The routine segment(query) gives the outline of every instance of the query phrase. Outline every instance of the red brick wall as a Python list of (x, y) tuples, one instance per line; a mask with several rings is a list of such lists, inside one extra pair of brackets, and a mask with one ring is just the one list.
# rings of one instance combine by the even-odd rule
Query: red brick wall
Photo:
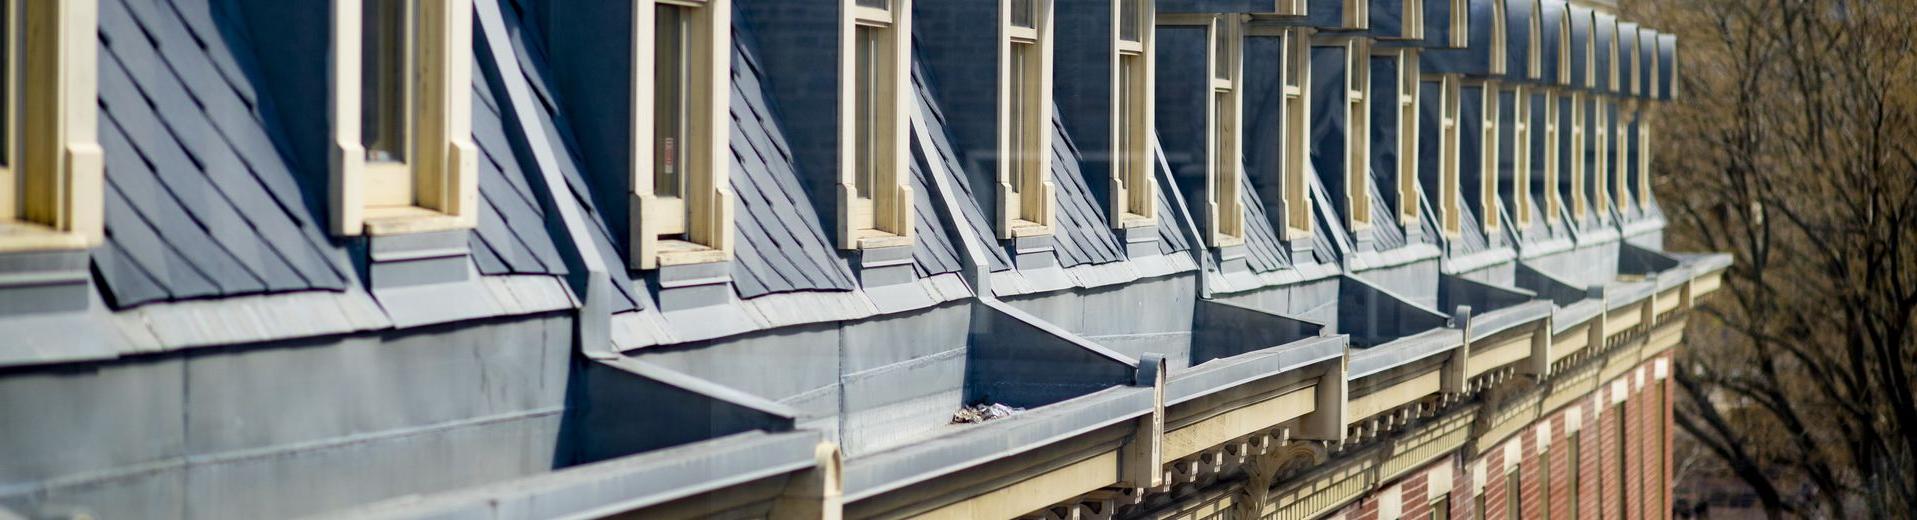
[[(1401, 501), (1399, 518), (1417, 520), (1430, 518), (1432, 496), (1428, 492), (1427, 471), (1440, 465), (1452, 465), (1452, 486), (1448, 494), (1451, 519), (1476, 519), (1478, 491), (1474, 489), (1473, 471), (1482, 463), (1485, 519), (1508, 519), (1504, 444), (1516, 442), (1521, 447), (1518, 468), (1521, 507), (1519, 519), (1548, 518), (1552, 520), (1571, 520), (1570, 434), (1571, 414), (1578, 415), (1581, 487), (1578, 501), (1578, 520), (1617, 519), (1662, 519), (1668, 517), (1670, 493), (1668, 489), (1672, 435), (1669, 379), (1658, 379), (1653, 368), (1658, 359), (1668, 363), (1668, 354), (1642, 363), (1643, 386), (1638, 386), (1638, 370), (1627, 371), (1620, 379), (1628, 393), (1623, 414), (1619, 414), (1612, 400), (1613, 381), (1603, 381), (1596, 391), (1555, 411), (1474, 459), (1444, 459), (1396, 481), (1382, 484), (1379, 491), (1341, 509), (1345, 518), (1356, 520), (1379, 520), (1381, 494), (1396, 490)], [(1621, 420), (1625, 436), (1622, 479), (1620, 479), (1618, 431)], [(1539, 449), (1538, 424), (1549, 424), (1548, 449)], [(1547, 466), (1540, 457), (1540, 453), (1551, 458)]]

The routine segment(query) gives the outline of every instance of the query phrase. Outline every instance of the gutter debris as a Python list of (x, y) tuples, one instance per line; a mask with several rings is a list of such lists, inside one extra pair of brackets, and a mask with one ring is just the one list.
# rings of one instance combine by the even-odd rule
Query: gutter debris
[(1024, 408), (1013, 407), (1000, 403), (982, 404), (975, 405), (962, 405), (953, 415), (951, 423), (956, 424), (980, 423), (988, 421), (1005, 418), (1025, 411)]

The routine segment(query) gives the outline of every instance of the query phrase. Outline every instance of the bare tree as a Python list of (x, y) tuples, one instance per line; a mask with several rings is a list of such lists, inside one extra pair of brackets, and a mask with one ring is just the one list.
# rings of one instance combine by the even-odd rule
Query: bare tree
[(1680, 36), (1681, 99), (1660, 113), (1654, 180), (1678, 248), (1732, 252), (1738, 261), (1727, 277), (1725, 294), (1705, 304), (1706, 319), (1693, 319), (1676, 378), (1684, 393), (1677, 407), (1677, 423), (1751, 488), (1771, 516), (1905, 516), (1917, 505), (1917, 389), (1910, 380), (1917, 361), (1917, 124), (1916, 1), (1720, 0), (1645, 1), (1625, 5), (1636, 17)]

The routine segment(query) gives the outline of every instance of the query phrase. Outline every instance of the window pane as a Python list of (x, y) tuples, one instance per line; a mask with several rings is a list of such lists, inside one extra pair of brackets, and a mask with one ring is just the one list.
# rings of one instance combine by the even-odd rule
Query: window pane
[(368, 162), (402, 162), (406, 160), (406, 134), (411, 110), (406, 86), (412, 53), (408, 33), (411, 15), (410, 2), (406, 0), (365, 0), (362, 6), (363, 39), (362, 44), (362, 142)]
[(862, 7), (868, 7), (882, 9), (889, 9), (889, 0), (857, 0), (855, 5)]
[(1120, 3), (1119, 14), (1119, 35), (1122, 40), (1137, 42), (1142, 41), (1141, 12), (1140, 0), (1124, 0)]
[(1215, 77), (1219, 79), (1231, 79), (1229, 48), (1229, 38), (1224, 23), (1221, 21), (1214, 23), (1213, 37), (1214, 45), (1213, 53)]
[(654, 109), (654, 194), (660, 197), (682, 198), (685, 194), (686, 140), (688, 133), (687, 83), (690, 79), (688, 57), (689, 8), (669, 5), (657, 5), (656, 9), (655, 28)]
[(1015, 193), (1023, 193), (1027, 174), (1027, 142), (1030, 138), (1027, 120), (1030, 118), (1027, 98), (1031, 96), (1027, 83), (1030, 79), (1027, 70), (1034, 51), (1034, 45), (1016, 43), (1011, 45), (1008, 81), (1009, 85), (1008, 98), (1009, 114), (1008, 118), (1011, 172), (1011, 190)]
[(856, 28), (855, 43), (856, 47), (854, 123), (855, 127), (855, 191), (859, 198), (871, 198), (879, 159), (877, 155), (878, 145), (875, 141), (875, 129), (879, 126), (877, 105), (878, 85), (881, 75), (878, 69), (882, 42), (883, 29), (859, 24)]
[(1013, 26), (1025, 28), (1036, 28), (1037, 16), (1036, 12), (1039, 0), (1011, 0), (1011, 22)]

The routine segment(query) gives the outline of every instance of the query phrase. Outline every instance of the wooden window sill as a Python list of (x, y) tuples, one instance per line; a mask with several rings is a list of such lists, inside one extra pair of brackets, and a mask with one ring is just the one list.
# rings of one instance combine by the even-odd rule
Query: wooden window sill
[(367, 236), (380, 236), (462, 229), (468, 227), (457, 217), (433, 210), (414, 206), (376, 206), (365, 209), (364, 222)]
[(725, 251), (689, 241), (679, 240), (658, 240), (657, 245), (657, 252), (655, 256), (659, 267), (682, 265), (689, 265), (721, 262), (727, 260), (727, 255)]
[(1052, 234), (1052, 229), (1048, 226), (1027, 220), (1021, 219), (1016, 219), (1010, 224), (1011, 230), (1010, 235), (1015, 238), (1039, 236)]
[(909, 246), (913, 244), (913, 238), (875, 229), (863, 229), (855, 232), (855, 244), (858, 249), (869, 249), (904, 246)]
[(62, 232), (47, 226), (26, 222), (0, 222), (0, 253), (39, 251), (79, 250), (88, 247), (85, 237), (77, 233)]
[(1151, 227), (1156, 225), (1156, 220), (1152, 218), (1130, 213), (1126, 213), (1121, 216), (1119, 227), (1123, 229), (1146, 227)]

